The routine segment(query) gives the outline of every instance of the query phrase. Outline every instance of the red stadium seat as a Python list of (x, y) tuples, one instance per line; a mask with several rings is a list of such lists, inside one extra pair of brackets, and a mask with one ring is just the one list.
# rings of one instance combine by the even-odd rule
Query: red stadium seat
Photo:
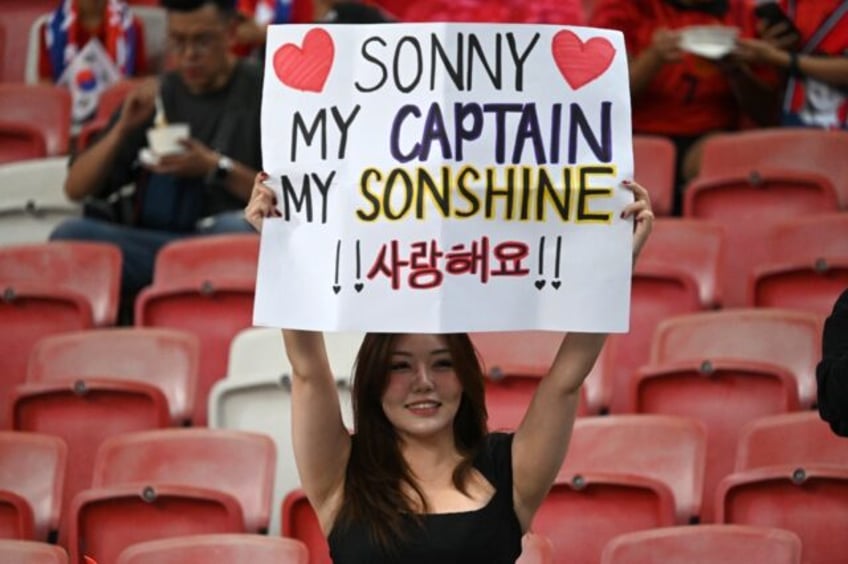
[[(62, 503), (63, 511), (67, 511), (74, 495), (91, 484), (93, 460), (98, 447), (109, 436), (134, 431), (165, 427), (169, 426), (170, 416), (166, 398), (159, 389), (149, 384), (128, 381), (83, 379), (73, 383), (45, 382), (20, 386), (13, 391), (11, 404), (12, 426), (14, 430), (39, 432), (61, 437), (68, 445), (68, 458)], [(66, 533), (60, 524), (60, 538)]]
[(94, 323), (98, 326), (109, 326), (116, 322), (121, 271), (121, 251), (112, 244), (80, 242), (51, 242), (39, 244), (8, 246), (0, 249), (0, 283), (5, 288), (21, 283), (46, 285), (72, 291), (86, 297), (90, 304)]
[(738, 525), (701, 525), (694, 527), (673, 527), (623, 534), (612, 540), (604, 549), (600, 564), (685, 564), (711, 562), (727, 564), (746, 564), (757, 563), (780, 564), (801, 564), (801, 539), (792, 532), (775, 528)]
[(700, 514), (707, 443), (707, 431), (701, 423), (690, 418), (656, 415), (610, 415), (612, 416), (580, 418), (576, 421), (567, 456), (559, 474), (564, 477), (586, 473), (623, 473), (647, 477), (664, 483), (672, 491), (677, 509), (677, 523), (686, 524), (696, 519)]
[(700, 175), (708, 177), (735, 172), (747, 173), (766, 167), (790, 168), (796, 170), (821, 174), (828, 178), (837, 190), (841, 209), (848, 209), (848, 162), (844, 159), (848, 146), (848, 134), (844, 131), (813, 128), (781, 128), (764, 128), (726, 134), (711, 135), (703, 145), (700, 171)]
[(201, 348), (199, 374), (195, 410), (195, 424), (204, 425), (207, 420), (207, 400), (212, 384), (226, 375), (230, 343), (239, 331), (251, 326), (258, 254), (259, 238), (252, 234), (192, 238), (171, 243), (160, 250), (155, 263), (153, 285), (143, 290), (136, 301), (135, 323), (139, 326), (156, 327), (168, 327), (185, 330), (198, 336)]
[(648, 243), (642, 251), (639, 262), (657, 262), (676, 265), (694, 278), (699, 290), (702, 309), (717, 309), (721, 303), (719, 269), (724, 248), (724, 229), (719, 225), (708, 221), (671, 218), (661, 218), (656, 220)]
[(700, 313), (667, 320), (658, 325), (652, 341), (651, 364), (662, 364), (679, 360), (700, 362), (712, 358), (731, 358), (764, 362), (784, 367), (794, 375), (797, 381), (799, 399), (803, 408), (810, 408), (816, 401), (815, 369), (821, 354), (822, 317), (803, 312), (771, 309), (742, 309)]
[(813, 564), (836, 564), (845, 562), (845, 556), (848, 551), (848, 537), (844, 534), (848, 527), (848, 468), (809, 465), (802, 467), (780, 466), (757, 469), (730, 475), (720, 483), (716, 496), (717, 521), (723, 523), (745, 524), (784, 529), (795, 533), (801, 538), (803, 562)]
[(244, 530), (257, 533), (267, 531), (270, 515), (270, 507), (274, 476), (275, 450), (273, 441), (265, 435), (236, 431), (195, 428), (191, 429), (175, 429), (121, 434), (105, 440), (99, 448), (94, 463), (92, 487), (101, 488), (133, 483), (187, 485), (224, 491), (239, 501), (245, 519)]
[(761, 262), (766, 254), (766, 235), (774, 225), (789, 218), (832, 212), (838, 209), (836, 189), (828, 178), (817, 173), (780, 169), (760, 168), (754, 171), (736, 174), (729, 172), (722, 176), (698, 177), (688, 185), (684, 198), (684, 217), (713, 221), (724, 226), (727, 244), (721, 268), (722, 294), (725, 305), (738, 307), (745, 303), (748, 265)]
[(284, 499), (282, 507), (282, 533), (284, 537), (296, 539), (305, 544), (309, 550), (309, 564), (332, 564), (329, 552), (329, 546), (313, 509), (303, 491), (299, 489), (291, 491)]
[(635, 172), (635, 179), (641, 184), (649, 188), (653, 212), (659, 217), (671, 215), (675, 184), (676, 148), (672, 141), (667, 137), (637, 134), (633, 136), (633, 153)]
[(201, 534), (244, 533), (244, 519), (238, 501), (230, 495), (220, 491), (188, 486), (162, 485), (128, 485), (99, 489), (84, 490), (74, 498), (70, 511), (70, 540), (69, 551), (72, 564), (82, 564), (85, 555), (99, 563), (115, 563), (123, 549), (140, 542), (165, 538)]
[(114, 328), (102, 330), (90, 330), (45, 337), (35, 346), (29, 361), (27, 379), (31, 382), (73, 380), (80, 378), (118, 378), (145, 382), (156, 385), (167, 397), (173, 423), (179, 425), (192, 421), (199, 360), (199, 343), (194, 335), (177, 330), (149, 328)]
[[(471, 332), (470, 337), (481, 361), (486, 381), (486, 399), (490, 412), (489, 429), (515, 428), (528, 404), (536, 385), (531, 379), (544, 377), (548, 373), (565, 333), (544, 331)], [(607, 405), (612, 392), (604, 378), (603, 353), (583, 385), (579, 415), (596, 414)]]
[(32, 511), (34, 530), (33, 539), (46, 542), (51, 534), (58, 530), (63, 487), (67, 461), (67, 447), (62, 439), (57, 437), (36, 433), (8, 432), (0, 432), (0, 490), (11, 491), (25, 499)]
[(826, 422), (822, 421), (817, 412), (804, 412), (764, 417), (754, 420), (742, 429), (736, 457), (736, 472), (762, 467), (778, 465), (787, 465), (830, 464), (848, 466), (848, 441), (834, 434)]
[(604, 351), (604, 376), (612, 393), (609, 404), (605, 406), (612, 413), (624, 413), (628, 411), (628, 390), (638, 368), (648, 362), (651, 339), (657, 325), (664, 320), (680, 315), (699, 311), (701, 307), (700, 295), (696, 282), (686, 271), (675, 265), (664, 261), (640, 260), (636, 265), (631, 282), (630, 329), (628, 333), (610, 335)]
[(67, 553), (60, 547), (40, 542), (26, 541), (0, 540), (0, 560), (5, 564), (68, 564), (68, 559)]
[(798, 401), (795, 380), (789, 372), (778, 366), (752, 362), (717, 359), (701, 363), (685, 362), (642, 368), (633, 386), (635, 411), (641, 413), (675, 415), (694, 418), (703, 423), (707, 431), (707, 450), (703, 492), (702, 522), (711, 522), (712, 517), (710, 501), (718, 480), (732, 471), (740, 428), (746, 423), (759, 417), (798, 410)]
[(121, 552), (116, 564), (207, 564), (215, 562), (224, 563), (279, 564), (308, 564), (308, 552), (306, 546), (294, 539), (243, 534), (218, 534), (216, 535), (196, 535), (148, 541), (132, 545)]
[(34, 21), (40, 16), (56, 8), (57, 3), (53, 0), (28, 0), (24, 2), (17, 0), (1, 0), (0, 5), (0, 25), (5, 31), (4, 47), (5, 55), (0, 66), (0, 82), (21, 83), (25, 82), (25, 66), (30, 30)]
[(33, 511), (26, 499), (20, 495), (11, 491), (0, 489), (0, 539), (32, 540), (36, 540), (34, 529), (35, 525)]
[(768, 253), (759, 264), (755, 264), (749, 272), (748, 305), (752, 307), (776, 307), (805, 310), (824, 315), (829, 314), (833, 303), (844, 288), (848, 286), (848, 216), (844, 212), (806, 218), (793, 219), (775, 226), (770, 231), (766, 240)]
[(7, 119), (0, 120), (0, 164), (48, 157), (47, 146), (47, 141), (42, 131), (31, 124)]
[(87, 300), (80, 294), (42, 285), (34, 286), (16, 283), (12, 286), (6, 286), (0, 278), (0, 286), (4, 286), (0, 308), (0, 355), (3, 359), (3, 369), (0, 373), (0, 428), (8, 428), (8, 408), (12, 390), (25, 381), (28, 361), (32, 347), (42, 338), (52, 334), (89, 328), (92, 326), (91, 309)]
[[(513, 431), (518, 428), (538, 386), (540, 378), (536, 376), (525, 376), (508, 374), (495, 380), (489, 378), (485, 378), (485, 402), (488, 414), (488, 429), (492, 431)], [(578, 410), (578, 416), (587, 415), (585, 397), (585, 391), (581, 389)]]
[(14, 83), (0, 83), (0, 120), (18, 122), (37, 128), (44, 136), (48, 156), (68, 155), (71, 121), (71, 97), (68, 89), (51, 85)]
[(609, 540), (622, 533), (672, 525), (676, 522), (673, 495), (666, 485), (654, 480), (623, 474), (607, 474), (593, 473), (573, 476), (569, 482), (554, 484), (535, 516), (531, 528), (532, 532), (544, 535), (551, 540), (554, 546), (554, 562), (567, 562), (575, 564), (597, 564), (604, 547)]

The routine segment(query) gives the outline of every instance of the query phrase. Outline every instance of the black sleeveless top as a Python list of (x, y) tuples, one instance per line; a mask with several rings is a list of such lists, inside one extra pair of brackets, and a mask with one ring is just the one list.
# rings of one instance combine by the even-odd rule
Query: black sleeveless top
[(363, 524), (355, 523), (346, 526), (336, 523), (328, 538), (333, 564), (387, 564), (392, 563), (415, 564), (464, 564), (477, 562), (491, 564), (513, 564), (521, 552), (521, 527), (514, 510), (511, 455), (512, 434), (492, 433), (486, 437), (482, 450), (474, 460), (474, 466), (495, 489), (494, 495), (484, 507), (469, 512), (427, 514), (423, 516), (423, 526), (419, 528), (412, 522), (410, 540), (400, 546), (396, 552), (389, 556), (371, 542), (367, 529)]

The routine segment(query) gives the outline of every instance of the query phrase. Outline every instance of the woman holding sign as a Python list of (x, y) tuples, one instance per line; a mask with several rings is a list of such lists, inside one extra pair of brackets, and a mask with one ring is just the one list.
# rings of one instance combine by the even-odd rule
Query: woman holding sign
[[(487, 432), (482, 369), (467, 334), (368, 334), (361, 345), (355, 370), (353, 392), (355, 434), (350, 435), (343, 423), (335, 385), (321, 333), (283, 329), (284, 342), (293, 371), (293, 443), (302, 486), (317, 515), (336, 563), (359, 562), (514, 562), (521, 553), (521, 540), (554, 480), (565, 456), (576, 414), (580, 387), (594, 364), (606, 338), (603, 334), (570, 333), (565, 337), (547, 376), (541, 381), (519, 428), (512, 434)], [(634, 193), (635, 201), (625, 207), (621, 217), (634, 219), (633, 256), (635, 260), (651, 231), (653, 216), (647, 191), (637, 183), (624, 183)], [(247, 220), (259, 230), (265, 217), (277, 216), (273, 192), (262, 184), (264, 177), (260, 174), (245, 212)]]

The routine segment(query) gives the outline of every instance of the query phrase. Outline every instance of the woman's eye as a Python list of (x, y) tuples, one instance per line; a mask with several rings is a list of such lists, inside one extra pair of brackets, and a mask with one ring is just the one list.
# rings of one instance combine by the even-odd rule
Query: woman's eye
[(390, 370), (394, 372), (407, 370), (410, 366), (409, 363), (405, 362), (393, 362), (390, 366)]
[(440, 369), (448, 369), (453, 367), (452, 359), (440, 359), (434, 362), (434, 367)]

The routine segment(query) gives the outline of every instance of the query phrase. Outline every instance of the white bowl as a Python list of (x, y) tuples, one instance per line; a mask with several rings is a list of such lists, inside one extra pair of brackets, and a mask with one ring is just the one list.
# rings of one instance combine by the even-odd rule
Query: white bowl
[(681, 30), (680, 48), (691, 53), (710, 59), (719, 59), (729, 54), (734, 49), (739, 33), (738, 28), (726, 26), (692, 26)]
[(184, 123), (177, 123), (164, 126), (156, 127), (152, 127), (147, 130), (147, 137), (149, 146), (155, 155), (160, 156), (184, 152), (184, 148), (180, 140), (188, 139), (190, 135), (190, 129), (188, 124)]

